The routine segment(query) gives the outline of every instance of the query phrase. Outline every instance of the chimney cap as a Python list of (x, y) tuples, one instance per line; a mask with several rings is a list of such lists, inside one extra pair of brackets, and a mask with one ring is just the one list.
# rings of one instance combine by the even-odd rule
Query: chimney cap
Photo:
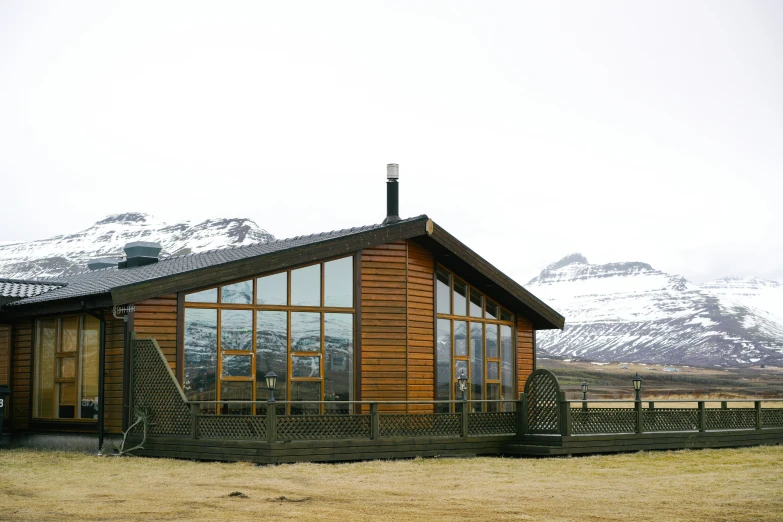
[(387, 166), (387, 180), (395, 180), (399, 179), (399, 165), (395, 163), (388, 163)]

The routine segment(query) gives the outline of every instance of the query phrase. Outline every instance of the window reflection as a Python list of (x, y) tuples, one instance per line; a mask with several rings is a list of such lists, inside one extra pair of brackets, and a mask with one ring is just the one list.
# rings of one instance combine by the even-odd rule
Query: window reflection
[(321, 314), (317, 312), (291, 312), (291, 352), (306, 352), (311, 351), (316, 352), (320, 352), (321, 348)]
[[(325, 357), (324, 380), (324, 401), (348, 401), (353, 400), (353, 327), (352, 314), (326, 313), (324, 317), (324, 341)], [(341, 404), (327, 405), (326, 412), (350, 413), (350, 405)]]
[(467, 294), (468, 292), (467, 285), (461, 281), (455, 278), (453, 284), (454, 287), (453, 296), (454, 315), (465, 316), (467, 315)]
[(438, 268), (437, 273), (436, 295), (437, 305), (437, 313), (442, 314), (451, 314), (451, 301), (450, 274)]
[(329, 307), (353, 307), (353, 258), (348, 257), (324, 263), (324, 297), (325, 301), (324, 306)]
[(283, 311), (257, 311), (257, 345), (256, 372), (257, 400), (267, 400), (269, 395), (264, 379), (267, 373), (274, 372), (277, 376), (275, 395), (278, 399), (283, 400), (287, 397), (287, 371), (288, 313)]
[(248, 310), (221, 310), (221, 351), (238, 350), (252, 350), (252, 311)]
[(479, 318), (483, 317), (483, 296), (476, 290), (471, 288), (470, 293), (470, 316), (473, 317)]
[(257, 304), (270, 305), (287, 305), (288, 283), (287, 272), (284, 272), (260, 278), (257, 279)]
[(215, 303), (217, 303), (217, 288), (213, 288), (198, 292), (186, 294), (185, 299), (186, 302)]
[(191, 309), (185, 308), (184, 368), (184, 391), (188, 400), (196, 400), (211, 401), (216, 400), (217, 344), (217, 309)]
[(253, 284), (252, 280), (248, 280), (230, 285), (223, 286), (221, 289), (221, 303), (244, 304), (252, 304)]
[(293, 270), (291, 272), (291, 306), (321, 306), (321, 264)]

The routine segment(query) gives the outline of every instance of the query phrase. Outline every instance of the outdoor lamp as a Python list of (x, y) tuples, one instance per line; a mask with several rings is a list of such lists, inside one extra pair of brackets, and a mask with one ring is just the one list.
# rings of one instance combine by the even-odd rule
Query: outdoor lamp
[(269, 397), (267, 402), (275, 402), (274, 391), (276, 384), (277, 375), (273, 371), (269, 371), (265, 376), (266, 386), (270, 393)]
[(642, 382), (642, 378), (638, 375), (638, 371), (631, 382), (633, 382), (633, 386), (636, 394), (636, 401), (640, 401), (640, 393)]
[(458, 385), (461, 392), (462, 394), (460, 399), (464, 401), (467, 400), (466, 397), (465, 392), (467, 388), (467, 377), (464, 372), (464, 369), (460, 374), (457, 380), (458, 380)]
[(586, 396), (588, 389), (588, 384), (586, 381), (583, 381), (582, 385), (581, 383), (581, 389), (583, 393), (583, 400), (586, 400)]

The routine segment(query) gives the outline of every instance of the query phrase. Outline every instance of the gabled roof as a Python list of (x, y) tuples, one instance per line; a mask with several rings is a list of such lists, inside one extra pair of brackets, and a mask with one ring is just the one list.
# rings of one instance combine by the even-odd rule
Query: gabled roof
[(249, 245), (165, 258), (154, 264), (124, 269), (106, 268), (38, 282), (54, 287), (48, 290), (3, 306), (4, 310), (21, 309), (29, 305), (109, 294), (114, 305), (122, 305), (162, 295), (214, 285), (256, 274), (278, 270), (368, 248), (389, 242), (417, 238), (465, 273), (483, 282), (486, 291), (512, 309), (529, 313), (537, 329), (563, 328), (564, 318), (437, 225), (424, 214), (385, 225), (377, 224)]

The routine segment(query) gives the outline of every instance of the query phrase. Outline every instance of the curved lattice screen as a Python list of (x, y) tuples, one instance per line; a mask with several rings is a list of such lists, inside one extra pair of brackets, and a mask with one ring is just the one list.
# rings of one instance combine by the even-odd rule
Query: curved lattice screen
[(525, 385), (525, 393), (528, 399), (528, 429), (529, 433), (548, 434), (556, 434), (560, 432), (560, 427), (558, 411), (558, 399), (560, 387), (556, 377), (552, 372), (542, 369), (534, 371), (528, 378)]

